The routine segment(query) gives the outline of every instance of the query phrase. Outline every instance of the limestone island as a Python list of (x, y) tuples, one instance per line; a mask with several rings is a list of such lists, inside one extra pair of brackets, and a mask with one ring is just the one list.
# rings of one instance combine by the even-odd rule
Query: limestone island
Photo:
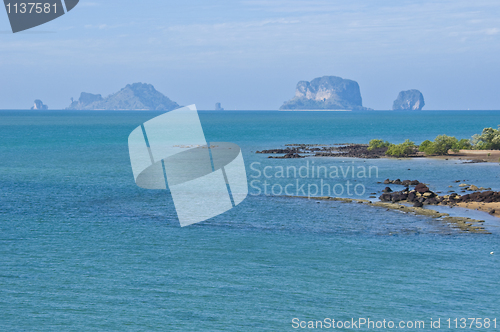
[(425, 105), (423, 94), (419, 90), (413, 89), (411, 90), (401, 91), (396, 99), (393, 104), (393, 110), (421, 110)]
[(31, 110), (48, 110), (48, 106), (43, 104), (44, 103), (40, 100), (38, 99), (34, 101), (34, 105), (31, 108)]
[(362, 99), (359, 86), (355, 81), (334, 76), (324, 76), (322, 77), (313, 79), (311, 82), (305, 81), (299, 81), (296, 87), (295, 96), (290, 100), (285, 102), (280, 108), (280, 110), (372, 110), (362, 106)]
[(178, 104), (156, 90), (153, 85), (141, 83), (129, 84), (119, 91), (104, 98), (99, 94), (94, 94), (82, 92), (78, 101), (72, 101), (71, 105), (65, 109), (70, 110), (154, 110), (169, 111), (180, 107)]
[(224, 109), (221, 105), (220, 101), (219, 103), (218, 101), (215, 105), (215, 110), (218, 111), (223, 111)]

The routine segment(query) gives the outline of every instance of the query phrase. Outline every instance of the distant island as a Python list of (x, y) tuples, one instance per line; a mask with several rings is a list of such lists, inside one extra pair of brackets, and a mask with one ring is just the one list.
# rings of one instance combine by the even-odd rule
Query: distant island
[(421, 110), (425, 105), (423, 94), (419, 90), (413, 89), (406, 91), (401, 91), (396, 99), (393, 104), (393, 110)]
[(44, 103), (40, 100), (38, 99), (34, 101), (34, 105), (31, 108), (31, 110), (48, 110), (48, 106), (43, 104)]
[(350, 80), (334, 76), (324, 76), (322, 77), (313, 79), (311, 82), (305, 81), (298, 82), (296, 89), (294, 98), (286, 102), (281, 106), (280, 110), (371, 110), (362, 106), (362, 100), (359, 86), (357, 82)]
[(82, 92), (78, 101), (73, 101), (66, 110), (156, 110), (169, 111), (180, 107), (178, 104), (156, 90), (153, 85), (142, 83), (129, 84), (119, 91), (104, 98), (99, 94), (94, 94)]
[(220, 102), (217, 102), (215, 105), (215, 110), (218, 111), (223, 111), (224, 109), (224, 107), (223, 109)]

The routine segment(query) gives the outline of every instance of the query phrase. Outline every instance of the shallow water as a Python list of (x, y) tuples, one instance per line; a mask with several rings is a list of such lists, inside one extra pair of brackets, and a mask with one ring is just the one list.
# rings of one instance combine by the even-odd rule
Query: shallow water
[[(185, 331), (292, 331), (292, 319), (296, 317), (302, 320), (332, 318), (345, 320), (360, 317), (376, 320), (422, 320), (473, 317), (499, 319), (499, 234), (484, 235), (464, 234), (437, 220), (362, 205), (258, 195), (252, 187), (249, 197), (234, 209), (200, 224), (180, 229), (169, 192), (139, 189), (134, 183), (128, 158), (127, 137), (134, 128), (160, 113), (152, 112), (2, 112), (0, 118), (0, 325), (2, 331), (106, 330)], [(307, 165), (377, 167), (379, 176), (326, 179), (330, 185), (345, 184), (347, 180), (365, 187), (362, 199), (384, 188), (380, 182), (387, 178), (416, 179), (429, 184), (431, 189), (445, 191), (459, 179), (500, 191), (499, 164), (464, 164), (449, 160), (362, 160), (331, 158), (272, 160), (253, 152), (290, 143), (365, 143), (374, 137), (399, 143), (408, 137), (418, 142), (443, 133), (465, 138), (500, 123), (500, 112), (451, 112), (395, 112), (199, 112), (207, 141), (228, 141), (241, 145), (249, 179), (255, 181), (253, 168)], [(273, 177), (267, 181), (284, 186), (298, 179)], [(299, 179), (307, 185), (322, 179), (309, 177)]]

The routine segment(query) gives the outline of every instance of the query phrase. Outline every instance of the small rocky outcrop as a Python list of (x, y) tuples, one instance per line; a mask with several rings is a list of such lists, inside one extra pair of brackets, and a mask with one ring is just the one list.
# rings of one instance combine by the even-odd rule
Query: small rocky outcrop
[(425, 105), (424, 98), (422, 94), (419, 90), (412, 89), (407, 91), (401, 91), (396, 99), (393, 104), (393, 110), (421, 110)]
[(383, 190), (383, 194), (378, 198), (384, 202), (398, 202), (405, 201), (414, 204), (415, 207), (420, 207), (423, 205), (454, 205), (458, 203), (465, 203), (476, 202), (491, 203), (500, 202), (500, 192), (489, 191), (469, 193), (461, 196), (456, 193), (453, 193), (449, 195), (440, 196), (436, 193), (431, 191), (425, 184), (419, 183), (412, 191), (408, 188), (401, 191), (391, 192), (387, 191), (387, 188)]
[(284, 149), (263, 150), (261, 151), (256, 151), (256, 153), (261, 154), (285, 154), (281, 156), (270, 156), (267, 158), (276, 159), (290, 159), (301, 158), (306, 158), (298, 153), (302, 153), (306, 152), (298, 147), (288, 147)]
[(219, 102), (215, 104), (215, 110), (218, 111), (222, 111), (225, 109), (223, 108), (222, 107), (220, 102)]
[(401, 181), (400, 179), (393, 180), (387, 179), (382, 183), (387, 184), (393, 184), (407, 186), (415, 186), (419, 184), (421, 183), (417, 180), (405, 180)]
[(306, 157), (298, 154), (299, 153), (290, 152), (283, 156), (270, 156), (267, 158), (276, 159), (293, 159), (304, 158)]
[(31, 108), (31, 110), (47, 110), (48, 108), (48, 106), (43, 104), (44, 103), (40, 100), (38, 99), (34, 101), (34, 105)]
[[(287, 144), (287, 148), (282, 148), (258, 151), (255, 153), (268, 154), (285, 154), (294, 153), (307, 154), (307, 156), (316, 157), (348, 157), (357, 158), (372, 159), (384, 157), (388, 147), (377, 148), (368, 151), (368, 145), (362, 144), (323, 145), (317, 144)], [(283, 156), (283, 158), (289, 158), (284, 156)]]
[(294, 98), (286, 102), (281, 106), (280, 110), (313, 110), (317, 109), (348, 110), (368, 110), (362, 106), (362, 100), (359, 86), (357, 82), (350, 80), (334, 76), (323, 76), (325, 77), (315, 78), (311, 82), (305, 81), (300, 81), (297, 85)]

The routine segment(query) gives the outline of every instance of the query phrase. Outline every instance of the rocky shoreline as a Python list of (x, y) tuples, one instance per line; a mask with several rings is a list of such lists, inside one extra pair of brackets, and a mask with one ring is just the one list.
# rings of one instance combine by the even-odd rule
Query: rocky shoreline
[(308, 199), (332, 201), (338, 201), (346, 203), (353, 203), (364, 204), (370, 206), (403, 212), (404, 213), (411, 213), (417, 215), (427, 216), (433, 218), (441, 220), (464, 232), (480, 234), (491, 234), (482, 225), (485, 220), (479, 220), (463, 217), (455, 217), (445, 213), (441, 213), (437, 211), (420, 207), (414, 207), (405, 205), (401, 203), (391, 202), (373, 202), (368, 200), (332, 197), (327, 196), (323, 197), (288, 196), (292, 198)]
[[(271, 149), (254, 152), (260, 154), (269, 154), (268, 158), (275, 159), (291, 159), (311, 157), (341, 157), (367, 159), (390, 158), (398, 158), (385, 155), (389, 148), (385, 147), (368, 150), (369, 145), (365, 144), (342, 143), (340, 144), (286, 144), (284, 148)], [(404, 158), (423, 158), (460, 160), (464, 164), (470, 164), (490, 162), (500, 162), (500, 150), (461, 150), (458, 152), (452, 152), (451, 149), (447, 155), (437, 155), (427, 156), (422, 152), (417, 152)]]
[[(383, 194), (378, 198), (383, 202), (401, 202), (412, 203), (414, 207), (421, 207), (425, 205), (431, 205), (454, 206), (460, 203), (469, 203), (473, 202), (484, 203), (500, 203), (500, 192), (491, 191), (490, 188), (479, 188), (476, 186), (463, 183), (459, 186), (465, 189), (462, 191), (475, 191), (468, 194), (460, 195), (454, 192), (441, 196), (431, 190), (424, 184), (419, 182), (412, 191), (408, 186), (419, 181), (402, 181), (398, 179), (393, 181), (388, 179), (383, 182), (386, 184), (398, 184), (406, 186), (406, 188), (400, 191), (393, 192), (390, 187), (386, 187)], [(488, 213), (495, 215), (497, 211), (493, 209)], [(477, 190), (487, 190), (485, 191), (476, 191)]]
[[(483, 227), (485, 220), (478, 220), (465, 217), (458, 217), (436, 211), (425, 207), (426, 206), (440, 206), (468, 208), (477, 207), (476, 209), (487, 212), (493, 216), (500, 217), (500, 192), (491, 191), (490, 188), (479, 188), (476, 186), (464, 183), (460, 184), (463, 192), (474, 191), (470, 193), (460, 195), (455, 192), (447, 195), (439, 195), (440, 192), (434, 192), (429, 189), (427, 185), (417, 180), (402, 180), (398, 179), (394, 180), (387, 179), (382, 183), (387, 184), (406, 186), (405, 190), (393, 191), (390, 187), (386, 187), (383, 192), (379, 197), (380, 201), (374, 202), (368, 200), (347, 198), (331, 197), (327, 196), (323, 197), (315, 197), (287, 196), (295, 198), (305, 198), (317, 200), (324, 200), (339, 201), (347, 203), (357, 203), (384, 208), (387, 210), (396, 210), (401, 212), (437, 218), (465, 232), (485, 234), (492, 234)], [(496, 208), (488, 208), (488, 206), (493, 206)], [(415, 186), (411, 190), (410, 186)], [(458, 180), (455, 182), (462, 182)]]
[[(285, 148), (279, 149), (273, 149), (258, 151), (255, 153), (262, 154), (273, 154), (267, 158), (280, 159), (315, 157), (347, 157), (369, 159), (374, 159), (384, 157), (386, 156), (387, 147), (379, 148), (368, 150), (368, 144), (356, 144), (346, 143), (344, 144), (325, 145), (315, 144), (287, 144)], [(275, 154), (281, 154), (281, 156), (272, 156)], [(419, 155), (415, 155), (416, 158)]]

